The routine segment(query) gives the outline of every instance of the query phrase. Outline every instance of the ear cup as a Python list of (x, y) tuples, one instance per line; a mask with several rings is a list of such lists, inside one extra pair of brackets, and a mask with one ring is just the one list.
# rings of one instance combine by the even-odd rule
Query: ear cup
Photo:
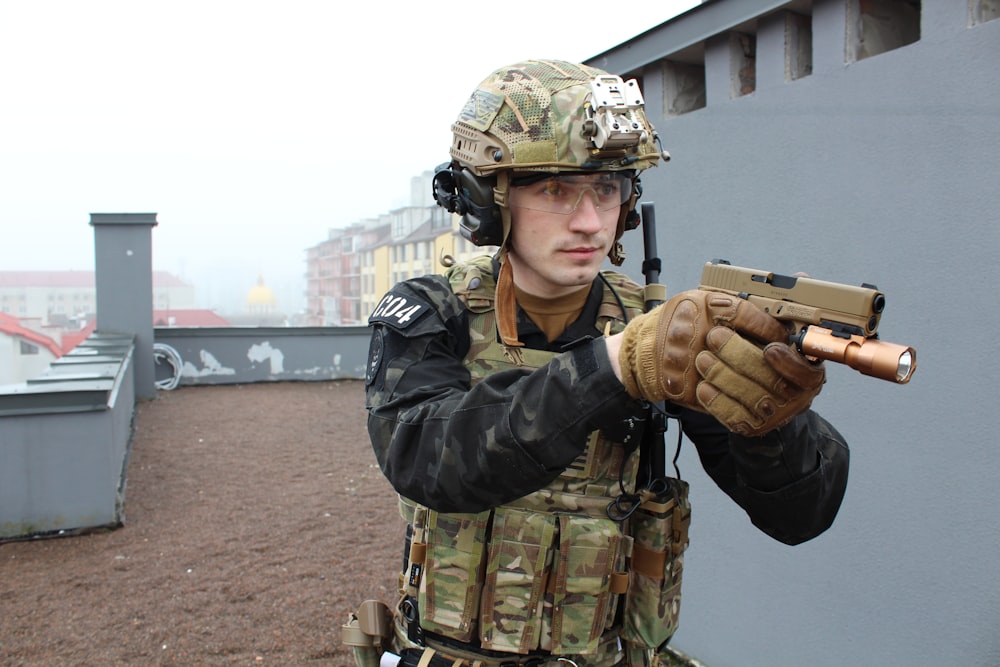
[(440, 164), (436, 169), (433, 181), (433, 195), (436, 202), (450, 212), (461, 215), (460, 229), (463, 236), (477, 246), (501, 245), (503, 241), (503, 231), (502, 218), (499, 206), (494, 202), (493, 189), (495, 179), (477, 176), (457, 163)]
[(465, 204), (466, 209), (461, 222), (462, 233), (476, 246), (500, 246), (503, 242), (503, 229), (500, 208), (494, 201), (493, 189), (495, 178), (478, 177), (466, 169), (460, 169), (458, 194)]

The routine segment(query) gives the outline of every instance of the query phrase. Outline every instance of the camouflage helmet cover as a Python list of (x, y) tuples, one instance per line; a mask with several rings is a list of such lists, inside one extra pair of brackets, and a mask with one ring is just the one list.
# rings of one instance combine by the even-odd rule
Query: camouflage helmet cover
[(506, 245), (511, 229), (511, 212), (507, 203), (511, 179), (519, 173), (619, 171), (628, 173), (633, 181), (633, 192), (621, 208), (614, 245), (608, 255), (614, 265), (622, 265), (625, 251), (617, 239), (640, 222), (634, 208), (640, 192), (636, 173), (669, 158), (659, 145), (657, 134), (645, 115), (644, 102), (638, 83), (586, 65), (557, 60), (528, 60), (495, 70), (473, 92), (452, 127), (451, 164), (439, 166), (434, 188), (437, 203), (462, 215), (462, 234), (476, 245)]
[(502, 170), (538, 172), (543, 171), (641, 170), (654, 165), (660, 157), (655, 132), (645, 115), (642, 96), (636, 80), (625, 82), (619, 77), (586, 65), (550, 60), (529, 60), (496, 70), (480, 84), (471, 96), (453, 126), (452, 158), (481, 177)]

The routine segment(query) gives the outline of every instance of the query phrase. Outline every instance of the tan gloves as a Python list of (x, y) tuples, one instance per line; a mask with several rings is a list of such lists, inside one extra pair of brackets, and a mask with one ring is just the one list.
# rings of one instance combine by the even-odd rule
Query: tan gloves
[[(826, 380), (823, 364), (811, 364), (787, 343), (788, 333), (780, 322), (745, 300), (719, 292), (692, 290), (678, 294), (657, 308), (636, 318), (625, 328), (618, 358), (626, 391), (632, 396), (655, 402), (665, 400), (711, 414), (730, 430), (746, 436), (757, 436), (783, 425), (808, 408)], [(763, 349), (740, 334), (761, 342)]]

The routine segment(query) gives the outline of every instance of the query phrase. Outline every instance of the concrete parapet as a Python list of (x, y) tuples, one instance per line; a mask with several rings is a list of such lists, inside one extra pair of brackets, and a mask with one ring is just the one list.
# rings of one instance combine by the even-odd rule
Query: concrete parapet
[(124, 519), (125, 472), (132, 439), (135, 399), (133, 364), (135, 344), (131, 334), (95, 333), (70, 353), (53, 363), (46, 371), (22, 384), (0, 386), (0, 540), (29, 538), (120, 525)]

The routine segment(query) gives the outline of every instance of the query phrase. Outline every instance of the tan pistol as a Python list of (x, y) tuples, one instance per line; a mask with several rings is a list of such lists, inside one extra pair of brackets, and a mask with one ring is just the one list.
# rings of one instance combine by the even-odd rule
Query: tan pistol
[(814, 359), (823, 359), (845, 364), (866, 375), (902, 384), (908, 383), (916, 367), (916, 350), (912, 347), (879, 340), (878, 329), (886, 301), (885, 295), (873, 285), (854, 286), (824, 281), (804, 276), (789, 276), (761, 270), (730, 265), (728, 261), (716, 259), (705, 264), (699, 289), (726, 293), (746, 299), (774, 317), (789, 324), (792, 329), (789, 340), (801, 354)]

